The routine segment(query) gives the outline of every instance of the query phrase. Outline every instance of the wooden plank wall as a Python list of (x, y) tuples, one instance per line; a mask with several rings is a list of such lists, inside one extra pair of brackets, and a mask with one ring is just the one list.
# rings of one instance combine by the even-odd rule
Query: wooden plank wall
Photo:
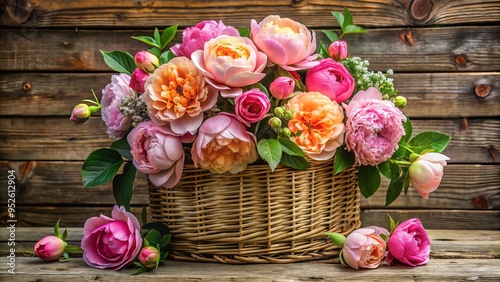
[[(26, 0), (5, 0), (1, 2), (0, 53), (0, 181), (6, 188), (7, 170), (14, 169), (17, 177), (16, 212), (19, 226), (51, 226), (61, 217), (63, 226), (81, 226), (87, 217), (109, 212), (114, 202), (110, 186), (92, 189), (82, 189), (79, 171), (85, 157), (93, 150), (110, 144), (99, 116), (77, 127), (68, 120), (74, 104), (91, 95), (91, 87), (98, 93), (109, 81), (111, 72), (104, 64), (99, 50), (127, 50), (132, 54), (143, 48), (142, 44), (130, 39), (130, 35), (150, 35), (155, 27), (163, 28), (178, 23), (181, 29), (205, 19), (223, 20), (227, 24), (247, 27), (251, 18), (259, 20), (272, 13), (297, 20), (316, 30), (320, 40), (327, 41), (320, 29), (338, 29), (330, 12), (349, 7), (357, 24), (370, 30), (367, 34), (348, 36), (349, 53), (370, 60), (372, 70), (395, 69), (395, 83), (401, 94), (408, 98), (408, 107), (403, 110), (414, 122), (415, 132), (426, 130), (439, 130), (453, 136), (446, 153), (451, 159), (440, 187), (426, 202), (412, 191), (387, 208), (383, 206), (385, 194), (383, 189), (370, 199), (361, 201), (363, 224), (386, 224), (386, 212), (399, 220), (419, 216), (429, 228), (454, 229), (500, 229), (500, 166), (498, 152), (500, 145), (500, 3), (496, 0), (383, 0), (374, 1), (286, 0), (262, 1), (233, 0), (223, 1), (152, 1), (146, 0), (80, 1), (68, 0), (48, 1)], [(133, 201), (133, 211), (139, 211), (148, 201), (144, 177), (139, 177)], [(8, 219), (5, 210), (7, 203), (6, 189), (1, 188), (0, 199), (3, 223)], [(181, 38), (180, 32), (175, 41)]]

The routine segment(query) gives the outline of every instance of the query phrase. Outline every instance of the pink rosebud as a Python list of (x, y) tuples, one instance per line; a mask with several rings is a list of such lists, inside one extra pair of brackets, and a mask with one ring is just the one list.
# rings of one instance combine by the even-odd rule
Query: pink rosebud
[(159, 61), (157, 57), (153, 54), (144, 50), (137, 52), (134, 59), (137, 66), (139, 68), (143, 71), (146, 72), (150, 73), (154, 71), (158, 66), (159, 65)]
[(448, 157), (442, 154), (436, 153), (426, 153), (417, 158), (414, 162), (410, 165), (409, 170), (411, 185), (423, 198), (428, 199), (429, 194), (437, 189), (442, 179), (443, 173), (444, 168), (447, 164)]
[(417, 217), (403, 222), (396, 227), (388, 241), (388, 247), (387, 262), (389, 266), (395, 265), (397, 261), (410, 266), (416, 266), (425, 264), (429, 261), (429, 257), (431, 244), (430, 239), (420, 220)]
[(342, 40), (338, 40), (329, 45), (328, 52), (331, 58), (338, 62), (344, 60), (347, 56), (348, 53), (347, 42), (346, 42)]
[(250, 123), (254, 123), (261, 120), (265, 117), (268, 112), (270, 108), (270, 101), (266, 94), (255, 88), (245, 92), (239, 96), (235, 100), (235, 111), (237, 116), (242, 120), (249, 126)]
[(143, 71), (139, 68), (136, 68), (134, 72), (131, 75), (129, 86), (135, 91), (140, 94), (144, 93), (145, 89), (144, 87), (147, 79), (148, 79), (149, 75), (149, 74)]
[(83, 104), (79, 104), (74, 107), (71, 115), (70, 120), (77, 124), (81, 124), (88, 120), (91, 116), (91, 112), (90, 107), (86, 104), (81, 103)]
[(354, 79), (344, 65), (335, 61), (330, 58), (320, 60), (320, 63), (316, 67), (309, 69), (306, 75), (305, 84), (308, 92), (315, 91), (327, 96), (338, 103), (344, 102), (351, 97), (355, 88), (355, 83)]
[(294, 89), (295, 85), (295, 83), (293, 79), (292, 78), (283, 76), (284, 77), (279, 77), (274, 80), (270, 85), (269, 89), (272, 95), (277, 99), (285, 99), (289, 97), (292, 93)]
[(342, 251), (342, 255), (346, 264), (355, 269), (364, 268), (377, 268), (382, 261), (385, 255), (386, 243), (373, 229), (367, 228), (362, 228), (356, 230), (346, 237)]
[(61, 239), (55, 236), (46, 236), (40, 240), (35, 244), (34, 249), (36, 256), (45, 261), (54, 261), (59, 259), (64, 254), (64, 250), (67, 244)]
[(151, 269), (155, 268), (158, 260), (159, 260), (160, 256), (159, 250), (154, 247), (150, 246), (142, 248), (142, 249), (139, 255), (139, 260), (144, 267)]

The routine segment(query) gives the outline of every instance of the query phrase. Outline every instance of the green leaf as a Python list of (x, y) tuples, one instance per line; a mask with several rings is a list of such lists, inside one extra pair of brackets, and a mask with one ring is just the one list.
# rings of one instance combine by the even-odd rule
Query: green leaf
[(358, 178), (358, 182), (361, 194), (366, 198), (372, 196), (378, 189), (380, 185), (381, 180), (380, 173), (377, 168), (378, 167), (366, 165), (362, 165), (359, 169)]
[(133, 184), (135, 179), (136, 171), (137, 171), (132, 162), (127, 162), (124, 167), (123, 173), (115, 176), (113, 180), (113, 193), (116, 203), (120, 206), (124, 206), (127, 211), (130, 210), (130, 204), (133, 192)]
[(271, 170), (274, 171), (274, 170), (280, 162), (282, 155), (282, 151), (281, 146), (278, 140), (272, 139), (261, 139), (258, 143), (257, 147), (259, 155), (269, 164)]
[(355, 25), (347, 25), (343, 30), (343, 34), (347, 34), (362, 33), (366, 33), (367, 31), (363, 28), (359, 26)]
[(390, 161), (388, 160), (384, 162), (379, 164), (377, 167), (380, 173), (386, 177), (386, 178), (391, 179), (391, 172)]
[(142, 229), (147, 230), (151, 230), (155, 229), (163, 235), (165, 234), (169, 234), (170, 232), (170, 231), (167, 225), (160, 223), (147, 223), (142, 226)]
[(407, 117), (406, 116), (406, 121), (402, 123), (403, 127), (405, 131), (405, 135), (401, 138), (401, 141), (406, 142), (407, 142), (411, 139), (412, 133), (412, 125), (411, 120)]
[(250, 38), (250, 28), (246, 27), (241, 27), (237, 28), (237, 29), (241, 37), (245, 37)]
[(345, 263), (345, 261), (343, 255), (343, 251), (341, 250), (339, 254), (339, 260), (342, 266), (346, 268), (350, 267)]
[(286, 166), (296, 169), (301, 170), (306, 169), (311, 167), (306, 158), (300, 156), (290, 155), (286, 153), (283, 153), (281, 159), (281, 163)]
[(395, 179), (391, 179), (386, 195), (386, 201), (385, 206), (388, 206), (398, 198), (401, 193), (406, 175), (404, 175)]
[(161, 41), (160, 34), (158, 28), (155, 28), (154, 33), (154, 37), (155, 43), (159, 46), (157, 47), (161, 46)]
[(104, 51), (100, 51), (102, 54), (105, 62), (111, 69), (116, 71), (120, 73), (130, 74), (136, 69), (136, 65), (133, 56), (126, 52), (122, 51), (114, 51), (108, 52)]
[(150, 230), (145, 237), (145, 239), (149, 242), (150, 246), (154, 246), (155, 247), (159, 245), (161, 239), (161, 235), (160, 232), (154, 229), (152, 230)]
[(405, 147), (409, 146), (402, 140), (400, 140), (398, 144), (398, 148), (393, 154), (391, 157), (391, 159), (396, 159), (403, 156), (407, 153), (407, 149)]
[(68, 253), (64, 252), (62, 256), (57, 260), (61, 263), (69, 262), (70, 260)]
[(409, 143), (412, 149), (415, 153), (419, 154), (423, 151), (429, 149), (439, 153), (445, 149), (449, 142), (451, 138), (450, 136), (440, 132), (431, 131), (429, 132), (423, 132), (415, 136)]
[(160, 249), (165, 247), (170, 243), (171, 235), (172, 234), (166, 234), (164, 235), (163, 235), (159, 243), (159, 247)]
[(299, 146), (294, 142), (288, 138), (283, 137), (279, 137), (278, 140), (279, 141), (283, 152), (292, 156), (298, 156), (305, 157), (305, 154)]
[(256, 84), (251, 85), (252, 90), (253, 88), (257, 88), (262, 92), (268, 96), (269, 96), (269, 93), (266, 87), (260, 83), (256, 83)]
[(150, 271), (151, 269), (145, 267), (141, 265), (141, 266), (137, 271), (132, 274), (132, 275), (136, 275), (146, 272)]
[(161, 50), (157, 47), (153, 47), (149, 49), (148, 52), (155, 55), (155, 56), (159, 58), (161, 55)]
[(355, 164), (355, 157), (353, 152), (350, 152), (345, 149), (345, 146), (340, 146), (342, 147), (337, 148), (334, 159), (334, 173), (337, 174), (347, 168), (350, 167)]
[(404, 194), (406, 195), (410, 185), (410, 177), (409, 173), (405, 173), (406, 177), (404, 179), (404, 186), (403, 184)]
[(177, 31), (178, 25), (174, 25), (167, 28), (162, 32), (160, 42), (160, 49), (162, 50), (172, 41), (175, 36)]
[(68, 232), (67, 233), (67, 229), (66, 227), (62, 235), (61, 239), (64, 241), (66, 241), (67, 236)]
[(329, 238), (335, 245), (339, 247), (343, 247), (346, 237), (343, 235), (339, 233), (333, 232), (329, 232), (325, 233), (327, 234)]
[(332, 14), (336, 19), (338, 23), (341, 28), (344, 26), (344, 15), (342, 13), (338, 12), (332, 12)]
[(389, 217), (390, 225), (390, 232), (391, 234), (397, 225), (393, 219), (389, 214), (386, 215)]
[(112, 149), (103, 148), (95, 151), (90, 154), (85, 161), (82, 167), (81, 173), (83, 180), (83, 187), (86, 188), (102, 185), (106, 183), (111, 180), (118, 171), (121, 166), (123, 162), (122, 156), (116, 151)]
[(159, 262), (160, 262), (164, 261), (167, 257), (168, 256), (168, 252), (160, 252), (160, 257)]
[(54, 233), (56, 237), (61, 238), (60, 227), (59, 228), (60, 218), (55, 225), (54, 228)]
[(65, 252), (72, 253), (82, 253), (83, 251), (83, 249), (77, 246), (69, 244), (68, 243), (64, 249)]
[(154, 38), (147, 36), (132, 36), (131, 38), (135, 39), (144, 43), (151, 46), (160, 48), (160, 45), (156, 42)]
[(317, 54), (319, 54), (320, 58), (328, 58), (329, 56), (328, 52), (326, 48), (322, 42), (319, 42), (317, 49)]
[(160, 57), (159, 60), (160, 65), (163, 64), (168, 63), (171, 59), (175, 57), (175, 55), (169, 50), (164, 52), (163, 52)]
[(124, 137), (116, 141), (111, 144), (110, 148), (118, 152), (124, 158), (130, 160), (134, 159), (133, 158), (130, 152), (131, 148), (127, 140), (127, 136)]
[(344, 7), (344, 20), (342, 25), (342, 29), (344, 30), (349, 26), (353, 24), (353, 17), (348, 8), (346, 7)]
[(338, 40), (339, 38), (338, 34), (336, 32), (329, 30), (322, 30), (322, 31), (332, 43)]

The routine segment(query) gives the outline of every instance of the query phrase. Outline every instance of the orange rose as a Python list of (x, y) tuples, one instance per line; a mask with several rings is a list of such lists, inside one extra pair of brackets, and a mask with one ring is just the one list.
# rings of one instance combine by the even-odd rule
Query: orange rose
[(287, 103), (286, 108), (293, 111), (293, 118), (288, 122), (288, 127), (292, 133), (297, 133), (300, 129), (301, 135), (291, 138), (309, 157), (315, 160), (327, 160), (334, 156), (336, 150), (343, 142), (344, 125), (343, 120), (344, 117), (342, 107), (326, 96), (318, 92), (304, 92), (295, 96)]

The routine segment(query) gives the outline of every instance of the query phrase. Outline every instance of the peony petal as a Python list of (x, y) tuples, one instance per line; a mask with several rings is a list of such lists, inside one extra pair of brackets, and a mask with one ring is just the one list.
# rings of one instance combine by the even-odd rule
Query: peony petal
[(110, 223), (115, 221), (115, 220), (104, 215), (100, 215), (99, 217), (92, 217), (86, 220), (85, 224), (84, 225), (83, 232), (84, 236), (86, 236), (90, 234), (95, 232), (100, 229), (104, 226)]
[(141, 226), (139, 223), (138, 219), (131, 213), (127, 211), (126, 211), (125, 207), (121, 206), (119, 207), (115, 205), (112, 212), (112, 217), (117, 220), (121, 220), (125, 222), (130, 222), (129, 230), (132, 232), (132, 228), (131, 230), (130, 227), (133, 227), (133, 229), (140, 230)]
[(347, 237), (344, 244), (344, 247), (346, 247), (350, 249), (354, 249), (358, 248), (362, 246), (367, 242), (367, 237), (363, 234), (354, 232), (347, 236)]
[(174, 133), (181, 135), (183, 135), (187, 133), (194, 135), (203, 122), (203, 116), (204, 115), (200, 114), (191, 118), (189, 115), (184, 115), (180, 118), (175, 120), (170, 123), (171, 128)]
[(344, 247), (342, 250), (343, 257), (346, 264), (355, 269), (358, 269), (358, 261), (360, 260), (361, 256), (361, 255), (359, 252), (359, 250), (351, 250), (351, 249), (344, 246)]

